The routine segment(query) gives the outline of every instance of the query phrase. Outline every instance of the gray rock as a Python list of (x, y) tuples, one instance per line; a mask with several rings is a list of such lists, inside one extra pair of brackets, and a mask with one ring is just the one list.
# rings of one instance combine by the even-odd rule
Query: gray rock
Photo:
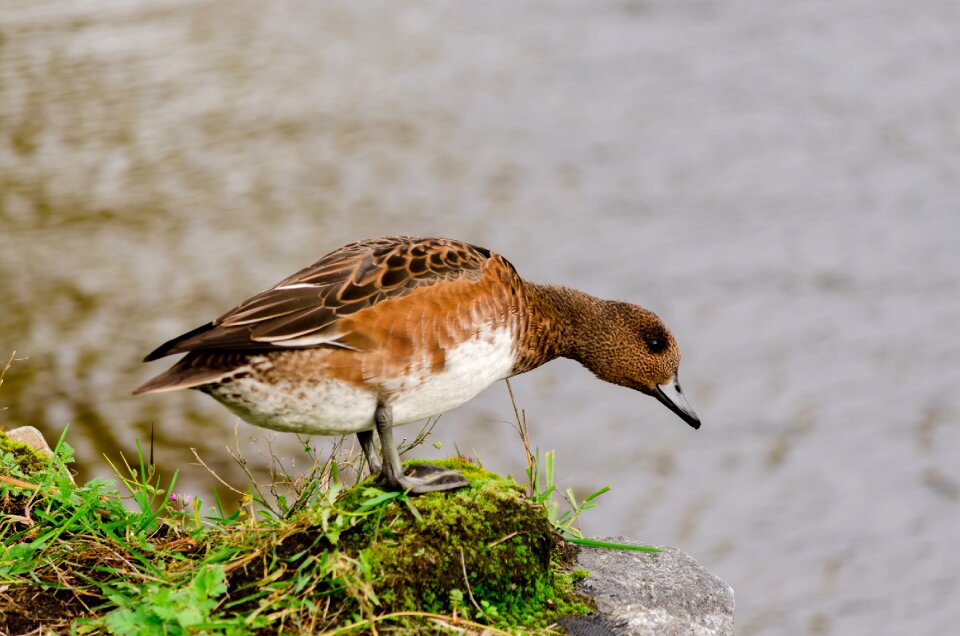
[[(734, 634), (734, 592), (731, 587), (706, 570), (699, 562), (676, 548), (664, 547), (660, 553), (651, 553), (601, 548), (581, 547), (575, 567), (589, 571), (591, 575), (577, 585), (578, 591), (594, 599), (599, 611), (591, 617), (563, 620), (562, 625), (574, 636), (618, 636), (622, 635), (655, 636), (724, 636)], [(599, 539), (616, 543), (639, 543), (623, 537)]]
[(22, 426), (5, 432), (5, 434), (13, 441), (28, 445), (36, 451), (47, 456), (52, 456), (53, 452), (43, 435), (38, 429), (32, 426)]
[[(28, 445), (37, 452), (48, 457), (53, 457), (53, 450), (50, 446), (41, 432), (36, 428), (32, 426), (22, 426), (5, 432), (8, 438), (14, 441)], [(72, 474), (68, 471), (68, 475), (72, 483), (76, 483)]]

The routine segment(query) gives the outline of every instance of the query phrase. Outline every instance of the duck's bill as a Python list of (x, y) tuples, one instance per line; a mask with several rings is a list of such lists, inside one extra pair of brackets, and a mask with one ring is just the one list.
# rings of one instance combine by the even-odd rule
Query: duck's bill
[(663, 384), (657, 385), (654, 396), (693, 428), (699, 429), (701, 423), (697, 415), (688, 403), (675, 376), (671, 381)]

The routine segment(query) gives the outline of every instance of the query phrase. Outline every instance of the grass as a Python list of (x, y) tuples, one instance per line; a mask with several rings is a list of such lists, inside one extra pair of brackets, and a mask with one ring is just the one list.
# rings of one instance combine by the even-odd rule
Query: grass
[(418, 497), (386, 491), (370, 478), (348, 489), (340, 482), (335, 461), (319, 467), (316, 474), (291, 498), (267, 503), (251, 491), (244, 506), (228, 513), (214, 500), (214, 506), (175, 493), (175, 478), (161, 488), (141, 455), (135, 466), (119, 466), (119, 483), (97, 479), (74, 485), (69, 470), (73, 450), (61, 439), (52, 458), (40, 456), (0, 435), (0, 633), (150, 634), (383, 633), (544, 633), (558, 616), (589, 611), (572, 592), (569, 545), (562, 541), (541, 501), (529, 499), (521, 485), (458, 459), (444, 461), (462, 470), (471, 483), (470, 488)]
[[(158, 487), (143, 460), (120, 479), (129, 494), (124, 496), (113, 482), (96, 479), (81, 485), (72, 484), (68, 468), (73, 453), (62, 439), (42, 470), (34, 470), (37, 456), (0, 436), (0, 633), (17, 634), (49, 629), (76, 633), (152, 634), (367, 633), (398, 631), (405, 633), (482, 631), (489, 633), (543, 632), (559, 616), (589, 610), (572, 592), (571, 578), (563, 569), (570, 556), (540, 505), (527, 498), (521, 486), (456, 458), (441, 463), (462, 470), (472, 485), (465, 489), (413, 498), (399, 492), (384, 491), (370, 478), (349, 489), (337, 481), (335, 464), (328, 488), (307, 490), (284, 509), (256, 504), (254, 517), (242, 508), (227, 514), (216, 505), (205, 515), (200, 500), (169, 495), (176, 484)], [(23, 453), (32, 457), (24, 469)]]
[(557, 617), (591, 611), (572, 586), (587, 573), (572, 570), (573, 541), (589, 543), (575, 526), (578, 518), (606, 488), (579, 501), (570, 490), (561, 492), (568, 505), (560, 511), (552, 451), (543, 456), (530, 448), (524, 415), (517, 411), (517, 425), (528, 458), (527, 484), (519, 484), (457, 457), (436, 462), (462, 471), (471, 485), (464, 489), (415, 497), (386, 490), (372, 477), (348, 487), (339, 477), (347, 459), (335, 452), (296, 480), (278, 470), (265, 487), (253, 480), (238, 509), (226, 511), (215, 490), (210, 504), (176, 492), (176, 476), (162, 485), (141, 449), (133, 465), (114, 466), (118, 481), (97, 479), (75, 485), (69, 469), (74, 454), (62, 437), (49, 459), (0, 435), (0, 633), (145, 634), (294, 634), (465, 633), (508, 634), (553, 632)]

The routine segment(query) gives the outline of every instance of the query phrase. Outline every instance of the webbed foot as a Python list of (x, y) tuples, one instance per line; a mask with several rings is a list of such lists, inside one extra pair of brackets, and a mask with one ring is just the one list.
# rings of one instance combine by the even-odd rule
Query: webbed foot
[(394, 485), (415, 494), (440, 491), (451, 490), (469, 486), (468, 482), (459, 471), (426, 464), (409, 464), (404, 467), (404, 472)]
[[(458, 471), (424, 464), (413, 464), (408, 466), (405, 472), (400, 462), (399, 454), (393, 440), (392, 432), (393, 424), (391, 407), (381, 404), (376, 411), (375, 418), (377, 430), (380, 437), (383, 460), (381, 473), (392, 487), (417, 494), (449, 490), (465, 487), (470, 484)], [(373, 446), (372, 439), (361, 436), (361, 443), (365, 451)], [(370, 459), (371, 453), (367, 451), (368, 461), (371, 465)]]

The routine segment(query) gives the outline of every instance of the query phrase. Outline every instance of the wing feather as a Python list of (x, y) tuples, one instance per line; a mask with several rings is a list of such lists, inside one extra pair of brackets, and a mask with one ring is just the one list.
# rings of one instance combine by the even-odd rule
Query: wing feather
[(264, 350), (311, 346), (328, 346), (355, 348), (340, 339), (351, 340), (340, 319), (345, 316), (357, 314), (385, 300), (402, 298), (420, 287), (456, 280), (478, 281), (483, 274), (483, 268), (491, 255), (488, 250), (459, 241), (439, 238), (388, 237), (363, 241), (343, 246), (262, 293), (252, 297), (210, 323), (166, 343), (147, 356), (148, 360), (186, 351), (209, 350)]

